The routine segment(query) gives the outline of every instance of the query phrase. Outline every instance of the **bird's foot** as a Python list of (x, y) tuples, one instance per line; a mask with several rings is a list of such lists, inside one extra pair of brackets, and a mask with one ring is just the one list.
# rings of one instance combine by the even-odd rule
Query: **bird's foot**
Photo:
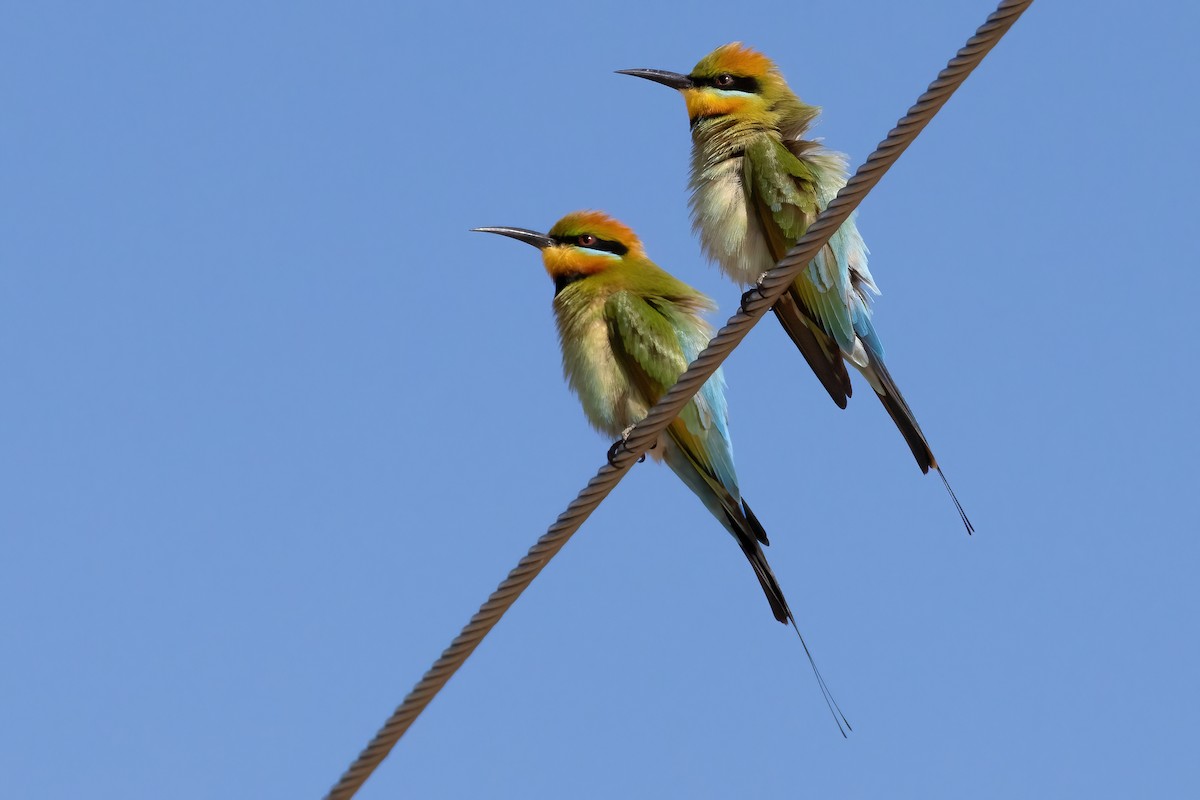
[(753, 287), (744, 292), (741, 298), (740, 305), (742, 311), (745, 312), (749, 304), (754, 301), (756, 294), (758, 298), (764, 297), (762, 290), (762, 281), (767, 273), (763, 273)]
[[(622, 433), (620, 439), (612, 444), (607, 453), (607, 460), (611, 466), (615, 466), (615, 461), (620, 449), (624, 448), (629, 436), (633, 430), (635, 426), (628, 426)], [(637, 463), (645, 462), (646, 456), (644, 452), (639, 458)], [(656, 441), (649, 449), (654, 449), (657, 445)]]
[[(627, 442), (629, 436), (632, 432), (635, 426), (629, 426), (622, 432), (622, 443)], [(639, 458), (637, 463), (643, 463), (646, 459), (646, 452), (644, 452)], [(652, 450), (658, 445), (656, 440), (647, 450)]]

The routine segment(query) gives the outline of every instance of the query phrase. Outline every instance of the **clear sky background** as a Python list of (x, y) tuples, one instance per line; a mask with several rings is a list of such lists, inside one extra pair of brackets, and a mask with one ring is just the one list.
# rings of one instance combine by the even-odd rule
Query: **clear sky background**
[[(825, 108), (818, 133), (858, 165), (992, 8), (992, 2), (518, 3), (5, 3), (0, 20), (0, 796), (50, 798), (320, 797), (500, 580), (602, 463), (609, 442), (593, 434), (562, 381), (547, 278), (533, 249), (467, 229), (506, 224), (544, 229), (571, 209), (601, 207), (636, 228), (654, 260), (718, 299), (724, 321), (741, 293), (703, 261), (689, 227), (685, 190), (689, 139), (682, 99), (665, 88), (611, 73), (630, 66), (686, 70), (716, 45), (740, 39), (773, 55), (802, 97)], [(979, 531), (966, 537), (937, 477), (922, 477), (886, 415), (861, 382), (848, 411), (837, 411), (773, 320), (758, 327), (727, 364), (733, 432), (743, 489), (773, 539), (768, 555), (855, 733), (843, 741), (826, 712), (795, 636), (777, 623), (732, 540), (664, 466), (639, 464), (535, 583), (405, 737), (359, 797), (847, 797), (851, 798), (1178, 797), (1200, 792), (1197, 614), (1197, 290), (1196, 11), (1194, 3), (1036, 3), (861, 207), (861, 224), (883, 292), (876, 315), (892, 368)]]

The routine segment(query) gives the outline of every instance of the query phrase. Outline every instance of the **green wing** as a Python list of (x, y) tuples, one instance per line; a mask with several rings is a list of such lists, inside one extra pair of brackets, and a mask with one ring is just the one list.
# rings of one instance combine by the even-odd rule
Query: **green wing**
[[(844, 409), (853, 389), (841, 355), (842, 343), (849, 349), (853, 346), (854, 334), (850, 312), (841, 300), (836, 258), (828, 244), (796, 279), (773, 309), (785, 329), (836, 404)], [(744, 181), (751, 207), (759, 219), (773, 259), (778, 262), (804, 233), (820, 211), (814, 175), (810, 167), (781, 145), (763, 139), (748, 147), (744, 161)]]
[(674, 327), (661, 311), (641, 297), (627, 291), (617, 291), (605, 302), (604, 313), (614, 354), (630, 378), (631, 383), (642, 395), (648, 407), (658, 401), (675, 382), (686, 368), (687, 362)]
[[(689, 363), (684, 341), (687, 336), (669, 300), (642, 297), (627, 291), (618, 291), (606, 301), (604, 311), (614, 355), (634, 387), (642, 394), (647, 407), (654, 405), (678, 379)], [(718, 495), (722, 504), (737, 508), (737, 483), (725, 421), (725, 410), (720, 377), (713, 377), (665, 431), (689, 465), (670, 463), (672, 467), (703, 500), (710, 493)], [(695, 485), (698, 477), (704, 485)]]

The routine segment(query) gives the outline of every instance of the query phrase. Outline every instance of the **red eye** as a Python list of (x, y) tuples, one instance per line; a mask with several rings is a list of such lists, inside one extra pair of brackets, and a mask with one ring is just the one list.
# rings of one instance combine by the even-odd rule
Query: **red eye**
[(733, 85), (735, 81), (734, 76), (730, 74), (721, 74), (716, 77), (714, 82), (717, 87), (728, 87)]
[(595, 245), (598, 241), (596, 237), (590, 234), (581, 234), (577, 239), (578, 244), (583, 247), (590, 247)]

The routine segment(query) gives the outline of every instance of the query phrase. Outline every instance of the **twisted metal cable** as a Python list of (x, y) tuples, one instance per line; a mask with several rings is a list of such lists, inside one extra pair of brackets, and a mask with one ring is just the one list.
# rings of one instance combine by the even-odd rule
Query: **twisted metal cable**
[(884, 139), (785, 257), (743, 299), (742, 308), (730, 319), (664, 397), (618, 446), (610, 464), (603, 466), (498, 587), (406, 697), (324, 800), (350, 800), (415, 720), (543, 568), (606, 497), (759, 320), (814, 257), (960, 85), (1033, 0), (1004, 0)]

